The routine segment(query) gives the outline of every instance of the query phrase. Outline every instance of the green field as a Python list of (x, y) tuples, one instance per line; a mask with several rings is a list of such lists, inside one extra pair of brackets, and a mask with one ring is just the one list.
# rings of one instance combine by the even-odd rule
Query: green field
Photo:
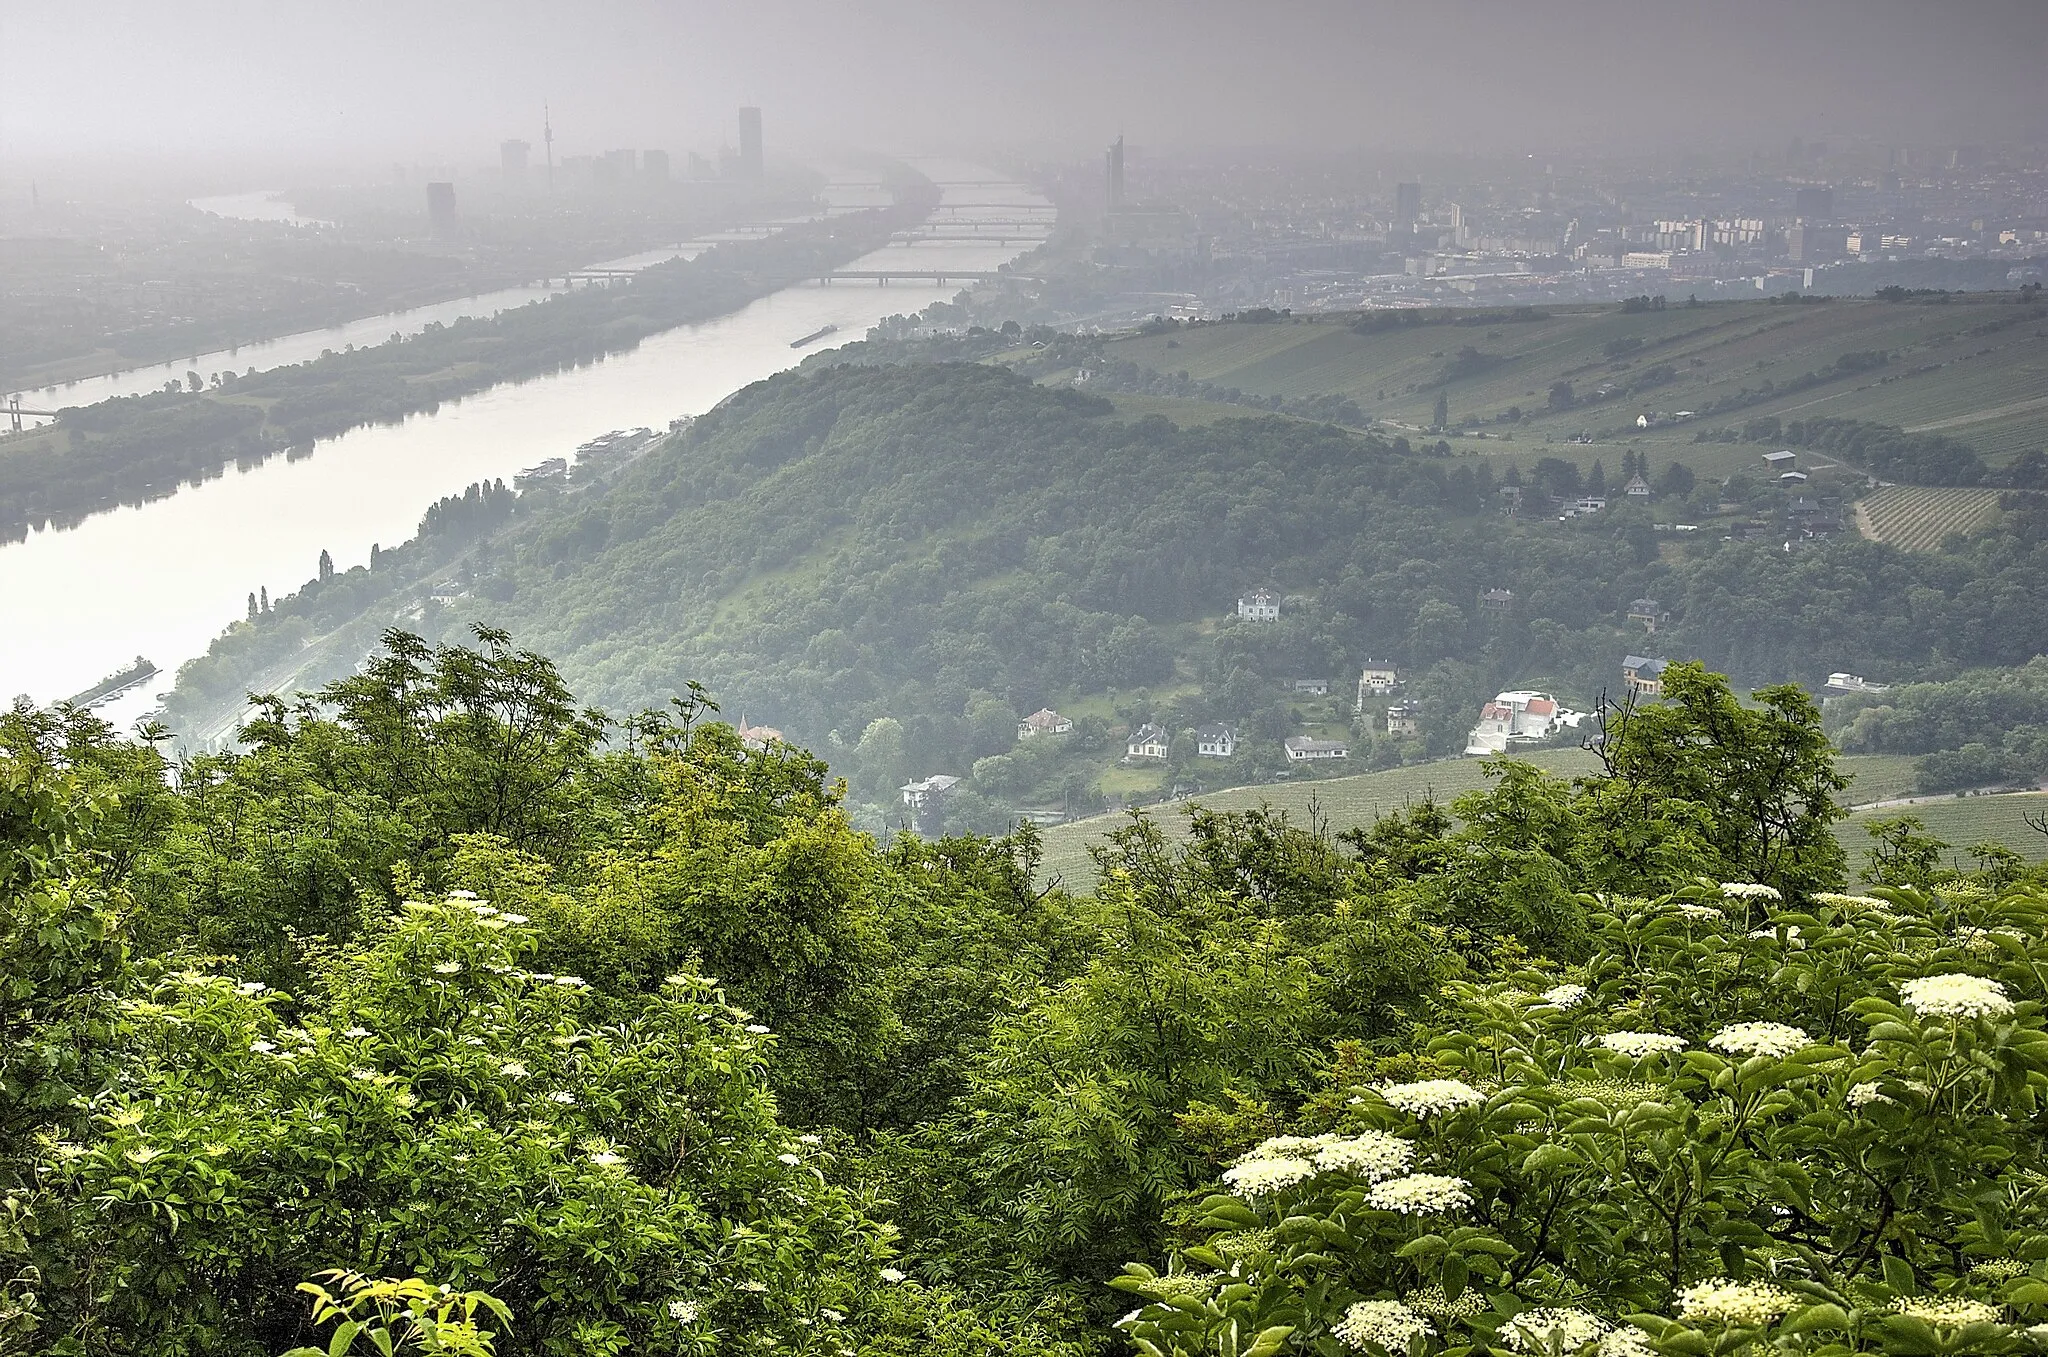
[[(1546, 308), (1539, 320), (1480, 325), (1429, 324), (1360, 335), (1350, 330), (1348, 314), (1268, 324), (1221, 324), (1111, 342), (1105, 356), (1263, 395), (1343, 395), (1397, 428), (1428, 426), (1439, 389), (1447, 393), (1452, 421), (1479, 415), (1488, 434), (1512, 433), (1513, 442), (1470, 439), (1460, 449), (1513, 456), (1589, 429), (1630, 424), (1642, 410), (1681, 411), (1831, 367), (1844, 353), (1882, 349), (1891, 355), (1888, 365), (1754, 403), (1706, 422), (1717, 425), (1764, 415), (1846, 417), (1939, 432), (1973, 445), (1994, 462), (2048, 442), (2048, 327), (2004, 293), (1930, 306), (1851, 299), (1792, 306), (1740, 301), (1625, 315), (1615, 306)], [(1555, 413), (1546, 408), (1551, 383), (1568, 380), (1582, 399), (1606, 384), (1624, 391), (1660, 364), (1672, 368), (1672, 379), (1642, 392)], [(1711, 446), (1691, 443), (1699, 425), (1682, 423), (1646, 431), (1629, 441), (1684, 454), (1698, 472), (1726, 474), (1699, 459)], [(1447, 365), (1467, 345), (1486, 356), (1482, 370), (1444, 382)], [(1496, 422), (1511, 407), (1521, 408), (1520, 423)], [(1611, 358), (1606, 348), (1636, 342), (1641, 346)]]
[(1954, 864), (1966, 869), (1975, 865), (1965, 850), (1973, 843), (1992, 839), (2036, 862), (2048, 859), (2048, 837), (2028, 826), (2025, 817), (2048, 814), (2048, 793), (2036, 792), (1956, 798), (1860, 811), (1838, 828), (1838, 834), (1849, 855), (1852, 879), (1861, 873), (1871, 840), (1866, 828), (1872, 820), (1907, 815), (1920, 817), (1928, 832), (1952, 845)]
[[(1229, 789), (1199, 797), (1199, 804), (1215, 810), (1241, 810), (1267, 806), (1287, 812), (1298, 824), (1320, 818), (1333, 832), (1359, 825), (1432, 796), (1442, 802), (1486, 784), (1482, 759), (1448, 759), (1407, 767), (1336, 778)], [(1057, 876), (1073, 889), (1091, 888), (1095, 875), (1087, 847), (1124, 822), (1122, 815), (1107, 814), (1044, 829), (1045, 858), (1040, 873), (1047, 881)], [(1851, 781), (1845, 799), (1853, 805), (1910, 794), (1913, 784), (1913, 758), (1900, 756), (1849, 756), (1838, 759), (1837, 766)], [(1593, 771), (1598, 765), (1593, 755), (1579, 749), (1536, 751), (1526, 760), (1559, 776)], [(1149, 812), (1174, 836), (1183, 835), (1187, 822), (1179, 807), (1158, 807)], [(1852, 854), (1860, 854), (1869, 837), (1858, 832)]]
[(1911, 550), (1936, 551), (1951, 533), (1968, 533), (1983, 527), (1998, 514), (1998, 490), (1891, 485), (1883, 487), (1857, 503), (1858, 529), (1867, 537)]

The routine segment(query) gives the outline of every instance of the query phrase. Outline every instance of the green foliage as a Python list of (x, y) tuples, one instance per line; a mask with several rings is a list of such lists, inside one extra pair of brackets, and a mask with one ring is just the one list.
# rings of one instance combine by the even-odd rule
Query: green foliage
[(2031, 1350), (2019, 1328), (2048, 1314), (2048, 1229), (2036, 1113), (2048, 1082), (2040, 971), (2048, 896), (1900, 892), (1786, 902), (1761, 887), (1701, 887), (1647, 901), (1605, 896), (1594, 904), (1595, 948), (1583, 965), (1452, 984), (1421, 1042), (1445, 1080), (1343, 1084), (1315, 1136), (1269, 1139), (1242, 1157), (1204, 1207), (1203, 1242), (1181, 1251), (1166, 1272), (1134, 1263), (1116, 1283), (1142, 1302), (1121, 1324), (1144, 1353), (1275, 1352), (1601, 1352), (1993, 1353)]
[(476, 1317), (485, 1311), (503, 1324), (511, 1322), (510, 1309), (485, 1292), (454, 1293), (447, 1285), (437, 1286), (417, 1278), (379, 1281), (337, 1270), (323, 1275), (342, 1293), (338, 1296), (319, 1283), (301, 1283), (299, 1289), (312, 1297), (312, 1321), (317, 1326), (333, 1323), (336, 1328), (327, 1348), (296, 1348), (283, 1357), (342, 1357), (361, 1337), (383, 1357), (408, 1349), (454, 1357), (491, 1357), (495, 1349), (492, 1335)]

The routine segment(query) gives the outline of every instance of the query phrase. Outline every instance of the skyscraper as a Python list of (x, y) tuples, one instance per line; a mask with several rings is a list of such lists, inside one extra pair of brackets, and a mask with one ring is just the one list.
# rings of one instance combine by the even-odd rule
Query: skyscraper
[(751, 106), (739, 108), (739, 177), (754, 179), (763, 178), (764, 166), (762, 126), (762, 113), (760, 108)]
[(456, 234), (457, 220), (455, 190), (452, 182), (437, 181), (426, 183), (426, 201), (431, 231), (434, 236), (445, 238)]
[(1421, 187), (1419, 183), (1397, 183), (1394, 215), (1394, 227), (1397, 232), (1412, 232), (1420, 216), (1421, 206)]
[(1125, 193), (1125, 172), (1124, 139), (1121, 133), (1106, 151), (1107, 194), (1108, 210), (1113, 213), (1123, 208)]
[(527, 179), (530, 142), (514, 139), (501, 142), (501, 176), (507, 185), (522, 185)]

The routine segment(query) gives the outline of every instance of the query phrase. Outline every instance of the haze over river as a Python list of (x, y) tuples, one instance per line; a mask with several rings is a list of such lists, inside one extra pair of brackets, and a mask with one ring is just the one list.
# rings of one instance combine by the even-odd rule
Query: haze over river
[[(165, 671), (140, 689), (98, 710), (121, 725), (148, 712), (179, 666), (245, 613), (246, 595), (263, 585), (274, 596), (293, 592), (314, 575), (320, 550), (329, 550), (339, 571), (367, 562), (371, 545), (406, 541), (429, 503), (483, 478), (504, 478), (610, 430), (649, 427), (703, 412), (730, 393), (823, 349), (859, 338), (883, 316), (914, 311), (959, 291), (956, 285), (846, 282), (790, 287), (715, 321), (670, 330), (593, 366), (500, 386), (393, 425), (363, 427), (317, 443), (311, 455), (292, 462), (280, 455), (247, 472), (235, 470), (164, 500), (96, 515), (72, 530), (47, 530), (0, 548), (0, 626), (23, 643), (0, 649), (0, 701), (22, 691), (45, 704), (79, 692), (143, 654)], [(856, 269), (947, 267), (988, 271), (1019, 256), (1028, 245), (921, 242), (892, 245), (848, 266)], [(1018, 184), (948, 187), (934, 221), (1016, 218), (1017, 210), (973, 205), (1044, 201)], [(932, 161), (919, 166), (938, 181), (990, 181), (996, 176), (977, 167)], [(789, 343), (830, 323), (838, 333), (800, 351)], [(859, 201), (856, 190), (827, 192), (836, 203)]]

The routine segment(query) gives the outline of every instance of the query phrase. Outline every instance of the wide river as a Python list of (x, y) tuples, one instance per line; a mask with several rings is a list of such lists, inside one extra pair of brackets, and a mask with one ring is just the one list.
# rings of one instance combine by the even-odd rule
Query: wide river
[[(367, 561), (372, 543), (394, 544), (411, 537), (427, 504), (483, 478), (505, 477), (610, 430), (663, 426), (676, 417), (702, 413), (730, 393), (828, 347), (858, 339), (877, 321), (953, 295), (959, 287), (897, 281), (885, 287), (857, 282), (791, 287), (712, 322), (670, 330), (593, 366), (494, 388), (394, 425), (364, 427), (316, 444), (311, 455), (289, 463), (280, 455), (247, 472), (235, 470), (164, 500), (98, 515), (70, 530), (47, 530), (0, 548), (0, 697), (22, 692), (44, 703), (78, 692), (144, 654), (165, 672), (139, 690), (98, 710), (119, 725), (146, 714), (177, 668), (244, 613), (246, 596), (262, 585), (274, 596), (294, 591), (311, 578), (324, 548), (342, 571)], [(960, 224), (1051, 215), (1014, 207), (1044, 199), (977, 167), (945, 162), (919, 162), (945, 188), (933, 223)], [(1019, 256), (1029, 245), (944, 241), (898, 242), (848, 267), (992, 269)], [(837, 333), (800, 351), (789, 343), (830, 323)]]

